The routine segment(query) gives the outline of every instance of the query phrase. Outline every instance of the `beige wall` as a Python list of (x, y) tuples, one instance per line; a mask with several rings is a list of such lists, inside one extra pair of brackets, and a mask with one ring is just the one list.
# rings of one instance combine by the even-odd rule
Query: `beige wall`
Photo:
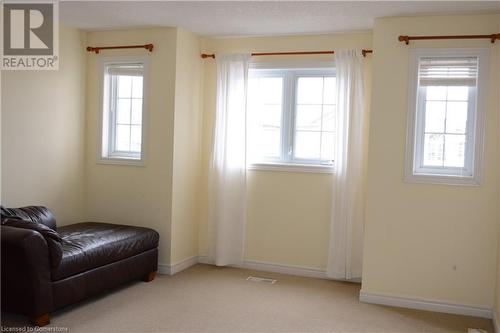
[[(44, 204), (54, 210), (60, 225), (83, 219), (148, 226), (161, 232), (160, 261), (169, 265), (198, 254), (207, 255), (207, 173), (215, 104), (215, 64), (210, 58), (200, 63), (198, 52), (245, 52), (358, 48), (371, 48), (372, 33), (262, 38), (200, 39), (187, 31), (171, 28), (81, 33), (75, 29), (61, 28), (61, 66), (58, 72), (2, 72), (2, 153), (2, 204), (9, 206)], [(500, 192), (499, 162), (500, 148), (499, 89), (500, 53), (498, 42), (493, 46), (486, 41), (414, 42), (409, 47), (483, 46), (491, 49), (490, 81), (486, 133), (484, 180), (481, 187), (465, 187), (407, 184), (402, 181), (406, 124), (408, 71), (408, 47), (396, 41), (398, 34), (485, 34), (500, 30), (499, 15), (474, 16), (390, 18), (377, 19), (373, 34), (374, 55), (366, 59), (367, 96), (370, 96), (372, 57), (374, 70), (367, 199), (363, 292), (492, 307), (495, 294), (500, 305), (500, 274), (495, 278), (500, 256), (497, 252), (500, 223)], [(287, 172), (249, 171), (248, 176), (248, 219), (246, 233), (246, 259), (324, 270), (326, 266), (330, 221), (331, 193), (331, 175)], [(144, 167), (97, 164), (97, 151), (99, 103), (97, 59), (110, 55), (147, 55), (150, 59), (146, 153), (146, 162)], [(142, 50), (104, 52), (100, 55), (84, 54), (84, 45), (140, 44), (154, 42), (155, 50), (150, 54)], [(293, 60), (298, 58), (261, 57), (255, 61)], [(329, 59), (328, 55), (305, 59)]]
[[(496, 333), (500, 332), (500, 279), (500, 216), (498, 216), (497, 225), (498, 223), (498, 237), (499, 241), (498, 245), (497, 264), (497, 271), (495, 301), (495, 315), (497, 327), (496, 328)], [(497, 54), (497, 65), (500, 69), (500, 43), (495, 43), (495, 46)], [(500, 84), (497, 90), (498, 90), (498, 100), (497, 109), (500, 113)], [(500, 178), (499, 181), (499, 186), (497, 194), (498, 200), (498, 207), (500, 207)], [(497, 16), (498, 26), (497, 31), (500, 31), (500, 15)], [(499, 151), (500, 149), (500, 129), (497, 134), (499, 142)], [(498, 71), (498, 77), (497, 79), (500, 83), (500, 71)], [(499, 129), (500, 127), (500, 116), (499, 118)]]
[[(499, 216), (498, 200), (499, 166), (498, 71), (498, 46), (493, 46), (486, 40), (412, 42), (409, 47), (397, 41), (398, 34), (414, 35), (489, 34), (498, 30), (498, 15), (470, 16), (383, 18), (376, 20), (373, 33), (373, 89), (369, 152), (368, 184), (365, 229), (364, 267), (362, 290), (369, 293), (430, 300), (491, 308), (493, 304), (497, 261), (497, 240)], [(408, 101), (408, 70), (409, 50), (413, 47), (485, 47), (491, 50), (490, 72), (487, 106), (483, 181), (481, 187), (465, 187), (406, 183), (402, 181), (405, 148), (406, 120)]]
[[(248, 171), (248, 197), (245, 256), (246, 260), (251, 260), (325, 270), (326, 266), (330, 226), (331, 200), (331, 175), (321, 174), (267, 171)], [(207, 53), (220, 52), (256, 52), (332, 50), (346, 48), (371, 48), (371, 33), (366, 33), (308, 36), (253, 38), (203, 39), (203, 51)], [(203, 173), (202, 192), (204, 196), (201, 203), (200, 234), (200, 255), (207, 255), (208, 250), (207, 239), (207, 173), (215, 107), (216, 89), (215, 61), (207, 58), (204, 63), (205, 76), (204, 81), (204, 125), (202, 141), (202, 167)], [(251, 59), (255, 61), (292, 61), (309, 59), (320, 60), (330, 60), (332, 56), (316, 56), (314, 57), (260, 57)], [(370, 68), (371, 60), (368, 56), (365, 63), (367, 93), (369, 97)]]
[(176, 263), (185, 259), (198, 255), (199, 186), (201, 171), (201, 98), (202, 60), (200, 56), (200, 38), (185, 30), (177, 29), (177, 55), (175, 91), (174, 139), (173, 162), (172, 205), (171, 246), (171, 263)]
[(59, 226), (84, 219), (84, 192), (83, 188), (84, 170), (84, 153), (85, 67), (84, 34), (77, 30), (60, 27), (60, 69), (56, 71), (2, 71), (1, 86), (2, 125), (1, 168), (2, 177), (1, 196), (3, 205), (13, 207), (28, 205), (45, 205), (55, 213)]
[[(120, 45), (153, 43), (155, 48), (151, 54), (143, 50), (124, 50), (104, 51), (99, 55), (88, 53), (87, 82), (86, 177), (86, 215), (89, 220), (145, 226), (153, 228), (160, 233), (160, 263), (170, 263), (170, 234), (171, 216), (174, 114), (176, 50), (177, 30), (173, 28), (122, 31), (88, 32), (88, 45)], [(98, 63), (99, 57), (134, 55), (145, 55), (149, 57), (149, 71), (147, 84), (149, 88), (146, 94), (147, 111), (145, 151), (145, 166), (107, 165), (97, 163), (98, 129), (98, 117), (100, 113)]]

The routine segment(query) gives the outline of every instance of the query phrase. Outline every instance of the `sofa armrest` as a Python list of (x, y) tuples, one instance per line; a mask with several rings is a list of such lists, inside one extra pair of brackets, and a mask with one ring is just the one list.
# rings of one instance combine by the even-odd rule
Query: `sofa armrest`
[(49, 250), (47, 243), (41, 234), (34, 230), (18, 228), (6, 226), (1, 226), (1, 291), (2, 309), (24, 314), (31, 317), (39, 316), (47, 313), (52, 310), (53, 301), (51, 277)]

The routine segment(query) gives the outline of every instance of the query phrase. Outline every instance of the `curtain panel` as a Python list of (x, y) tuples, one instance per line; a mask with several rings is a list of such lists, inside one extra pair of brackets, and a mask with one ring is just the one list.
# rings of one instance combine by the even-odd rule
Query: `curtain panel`
[(335, 58), (337, 78), (337, 103), (338, 113), (336, 137), (337, 143), (334, 164), (332, 216), (330, 240), (327, 268), (327, 276), (333, 279), (346, 280), (356, 280), (361, 278), (362, 268), (363, 234), (364, 224), (364, 201), (366, 141), (366, 117), (364, 105), (363, 72), (363, 59), (362, 52), (357, 50), (341, 50), (335, 53)]
[(217, 97), (212, 149), (209, 170), (209, 203), (208, 210), (209, 248), (209, 260), (218, 266), (233, 265), (239, 265), (243, 264), (246, 211), (246, 95), (250, 54), (217, 54), (216, 58), (217, 74)]

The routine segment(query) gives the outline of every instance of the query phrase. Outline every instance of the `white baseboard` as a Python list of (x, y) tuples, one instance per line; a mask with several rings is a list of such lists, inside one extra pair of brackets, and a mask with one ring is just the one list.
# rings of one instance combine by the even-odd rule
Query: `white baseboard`
[(428, 311), (439, 312), (463, 315), (486, 318), (491, 319), (493, 315), (492, 309), (466, 305), (454, 304), (444, 302), (414, 299), (369, 293), (361, 291), (359, 299), (361, 302), (398, 307), (415, 309)]
[(198, 263), (205, 264), (214, 264), (209, 261), (208, 256), (198, 256)]
[(158, 272), (159, 274), (168, 275), (173, 275), (178, 273), (198, 263), (198, 258), (197, 256), (193, 256), (172, 264), (165, 264), (159, 263), (158, 266)]
[[(326, 272), (321, 270), (307, 267), (288, 265), (250, 260), (245, 260), (242, 266), (230, 266), (232, 267), (236, 267), (259, 271), (276, 273), (307, 277), (327, 279)], [(199, 263), (208, 264), (214, 264), (209, 261), (207, 256), (201, 256), (197, 258)]]
[(157, 273), (161, 275), (170, 275), (170, 265), (161, 263), (158, 263), (158, 269)]
[(325, 279), (327, 279), (326, 272), (321, 270), (312, 268), (306, 267), (287, 265), (265, 262), (250, 260), (246, 260), (243, 264), (243, 268), (260, 271), (292, 275), (306, 277)]
[(498, 322), (498, 318), (496, 314), (496, 310), (494, 308), (493, 311), (493, 322), (494, 330), (496, 333), (500, 333), (500, 322)]
[[(497, 321), (497, 317), (494, 310), (488, 308), (476, 307), (472, 306), (420, 299), (416, 299), (377, 294), (369, 293), (361, 291), (359, 298), (360, 302), (406, 308), (463, 315), (493, 319), (494, 328), (496, 333), (500, 333), (500, 322)], [(326, 272), (322, 270), (306, 267), (288, 265), (250, 260), (245, 260), (242, 266), (231, 266), (234, 267), (243, 268), (252, 270), (292, 275), (297, 276), (327, 279)], [(172, 264), (158, 264), (158, 274), (174, 275), (198, 263), (207, 264), (214, 264), (205, 256), (193, 256)]]

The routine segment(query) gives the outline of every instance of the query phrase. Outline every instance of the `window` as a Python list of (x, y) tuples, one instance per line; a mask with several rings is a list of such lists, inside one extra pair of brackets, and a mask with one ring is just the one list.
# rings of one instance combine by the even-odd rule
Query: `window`
[(451, 49), (447, 50), (425, 49), (412, 50), (410, 86), (412, 90), (408, 128), (406, 177), (407, 181), (453, 184), (464, 184), (475, 185), (479, 184), (479, 174), (482, 157), (483, 125), (483, 98), (479, 97), (484, 93), (484, 75), (488, 73), (485, 68), (487, 62), (484, 49)]
[(116, 163), (125, 162), (129, 164), (137, 164), (143, 161), (143, 144), (144, 132), (143, 128), (144, 118), (144, 77), (145, 67), (143, 61), (131, 61), (129, 62), (107, 62), (103, 64), (103, 93), (102, 116), (102, 140), (100, 160), (104, 162), (109, 162)]
[(251, 163), (259, 165), (316, 166), (331, 167), (333, 162), (336, 102), (336, 81), (333, 69), (254, 69), (250, 69), (248, 93), (248, 158)]

